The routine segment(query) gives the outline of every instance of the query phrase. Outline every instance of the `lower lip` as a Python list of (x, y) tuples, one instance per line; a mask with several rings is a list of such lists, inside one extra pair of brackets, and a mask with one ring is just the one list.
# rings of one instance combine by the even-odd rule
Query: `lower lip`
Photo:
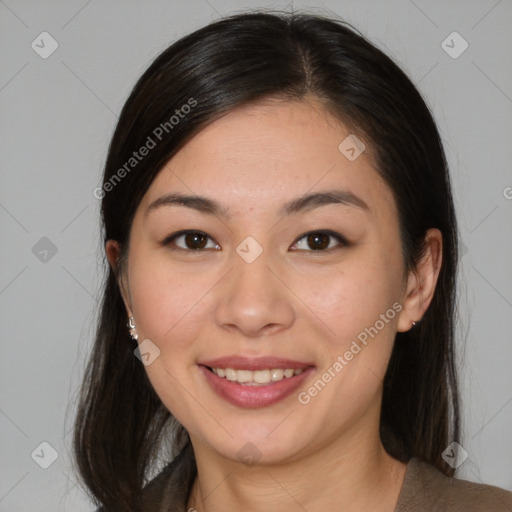
[(238, 383), (216, 375), (205, 366), (199, 365), (209, 384), (216, 393), (227, 401), (236, 406), (248, 408), (260, 408), (274, 404), (282, 400), (292, 394), (314, 370), (314, 366), (306, 368), (298, 375), (265, 385), (252, 386), (242, 385)]

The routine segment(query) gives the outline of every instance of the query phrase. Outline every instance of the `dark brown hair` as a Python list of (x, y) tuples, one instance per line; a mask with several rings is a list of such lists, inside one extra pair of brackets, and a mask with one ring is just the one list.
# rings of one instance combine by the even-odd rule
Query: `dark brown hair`
[[(438, 228), (443, 236), (443, 261), (434, 298), (422, 321), (412, 330), (397, 334), (384, 385), (381, 419), (381, 438), (388, 453), (404, 462), (414, 456), (429, 462), (451, 477), (453, 471), (440, 456), (449, 443), (459, 440), (459, 404), (454, 359), (454, 328), (457, 257), (457, 229), (448, 168), (439, 134), (426, 102), (401, 69), (386, 55), (345, 22), (314, 15), (263, 12), (241, 14), (221, 19), (177, 41), (157, 57), (137, 82), (123, 108), (109, 148), (101, 191), (104, 240), (116, 239), (122, 248), (121, 267), (129, 247), (129, 237), (133, 216), (145, 192), (165, 164), (181, 147), (204, 127), (236, 107), (270, 97), (293, 101), (312, 95), (371, 147), (377, 170), (392, 191), (398, 208), (402, 247), (407, 269), (413, 269), (422, 253), (426, 229)], [(138, 510), (140, 493), (157, 461), (156, 456), (165, 441), (172, 435), (170, 458), (189, 441), (185, 429), (175, 420), (156, 395), (139, 360), (133, 355), (134, 346), (126, 327), (127, 317), (118, 284), (118, 278), (105, 261), (106, 273), (101, 311), (94, 345), (83, 382), (74, 429), (74, 451), (79, 475), (96, 501), (110, 511)], [(132, 167), (125, 166), (133, 155), (162, 125), (168, 128), (153, 149)], [(169, 122), (178, 112), (188, 112), (176, 122)]]

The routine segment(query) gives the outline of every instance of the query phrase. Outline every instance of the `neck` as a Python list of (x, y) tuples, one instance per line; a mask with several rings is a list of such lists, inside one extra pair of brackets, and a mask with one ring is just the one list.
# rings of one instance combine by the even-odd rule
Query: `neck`
[(231, 510), (267, 511), (270, 503), (273, 509), (280, 507), (286, 510), (296, 507), (312, 512), (331, 510), (342, 510), (346, 512), (360, 512), (364, 510), (394, 512), (405, 474), (406, 465), (388, 455), (381, 443), (378, 432), (363, 433), (354, 429), (355, 433), (336, 437), (319, 448), (315, 446), (310, 452), (297, 456), (293, 460), (277, 464), (257, 464), (250, 466), (228, 459), (208, 449), (196, 440), (192, 439), (198, 472), (187, 506), (200, 512), (216, 512)]

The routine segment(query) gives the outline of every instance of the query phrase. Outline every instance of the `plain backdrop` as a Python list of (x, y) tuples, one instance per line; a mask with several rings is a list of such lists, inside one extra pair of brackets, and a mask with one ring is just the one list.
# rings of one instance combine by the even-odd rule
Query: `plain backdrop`
[(458, 471), (459, 477), (512, 489), (512, 171), (512, 31), (512, 4), (511, 0), (433, 1), (422, 0), (301, 2), (287, 3), (214, 0), (170, 1), (134, 1), (76, 0), (64, 2), (0, 0), (0, 106), (1, 110), (0, 261), (1, 354), (0, 365), (0, 512), (89, 511), (93, 509), (71, 468), (70, 444), (76, 393), (91, 344), (103, 267), (98, 216), (99, 202), (92, 193), (99, 184), (108, 144), (120, 110), (134, 83), (155, 56), (179, 37), (223, 15), (254, 8), (303, 9), (343, 17), (401, 64), (429, 102), (442, 135), (451, 169), (463, 251), (460, 278), (458, 349), (464, 412), (464, 434), (462, 445), (469, 455)]

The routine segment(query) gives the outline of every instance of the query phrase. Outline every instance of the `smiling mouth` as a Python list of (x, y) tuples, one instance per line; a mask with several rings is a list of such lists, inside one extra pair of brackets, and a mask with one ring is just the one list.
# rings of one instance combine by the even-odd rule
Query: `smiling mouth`
[[(199, 369), (204, 376), (211, 390), (224, 400), (238, 407), (249, 408), (253, 409), (270, 406), (279, 402), (294, 393), (301, 384), (315, 373), (315, 366), (310, 364), (275, 358), (264, 358), (249, 360), (245, 358), (229, 358), (228, 361), (217, 360), (198, 364)], [(275, 368), (280, 364), (282, 368)]]
[(273, 368), (251, 371), (253, 370), (213, 367), (205, 366), (208, 370), (216, 375), (229, 381), (248, 386), (262, 386), (272, 384), (287, 379), (291, 378), (303, 372), (303, 368), (294, 369), (294, 368), (283, 369), (279, 368)]

